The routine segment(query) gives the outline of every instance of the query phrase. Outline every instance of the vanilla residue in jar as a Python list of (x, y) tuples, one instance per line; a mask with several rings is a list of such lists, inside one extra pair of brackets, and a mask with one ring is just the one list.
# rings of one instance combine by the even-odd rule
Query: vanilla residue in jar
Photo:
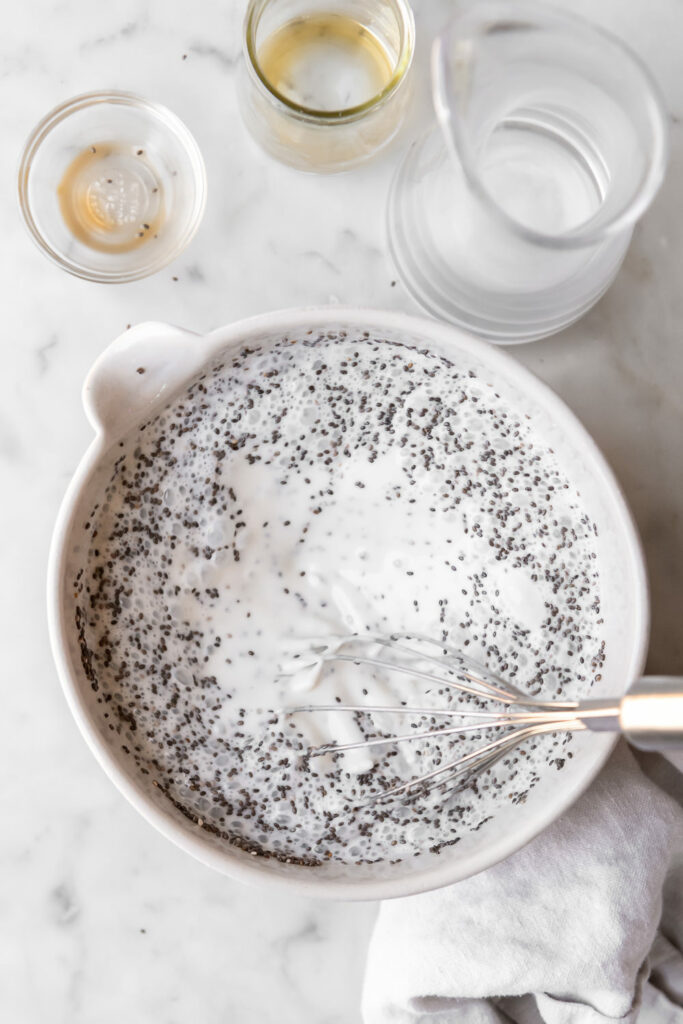
[[(287, 662), (314, 637), (407, 631), (444, 639), (529, 693), (570, 697), (587, 693), (604, 659), (594, 525), (532, 421), (471, 367), (416, 347), (333, 331), (251, 345), (226, 355), (116, 449), (108, 482), (88, 522), (91, 541), (74, 584), (77, 594), (76, 623), (85, 667), (100, 707), (102, 728), (142, 782), (146, 779), (178, 810), (222, 841), (262, 855), (314, 866), (331, 859), (347, 864), (398, 860), (453, 844), (503, 806), (522, 802), (543, 772), (559, 768), (572, 744), (571, 736), (537, 737), (463, 793), (433, 792), (411, 802), (367, 803), (368, 788), (380, 791), (482, 743), (482, 736), (450, 737), (382, 749), (364, 764), (333, 757), (308, 760), (311, 745), (379, 732), (401, 732), (420, 722), (283, 713), (302, 701), (301, 678), (287, 673)], [(446, 698), (421, 684), (337, 664), (304, 680), (305, 702), (441, 705)]]
[(66, 169), (57, 190), (60, 212), (67, 226), (76, 239), (93, 249), (113, 254), (130, 252), (157, 239), (165, 220), (164, 190), (161, 179), (143, 146), (105, 141), (89, 145), (76, 155)]
[(292, 102), (308, 110), (343, 111), (362, 105), (380, 94), (391, 81), (395, 62), (382, 40), (367, 27), (348, 15), (337, 13), (316, 13), (286, 22), (265, 39), (258, 52), (258, 62), (264, 77), (277, 92)]

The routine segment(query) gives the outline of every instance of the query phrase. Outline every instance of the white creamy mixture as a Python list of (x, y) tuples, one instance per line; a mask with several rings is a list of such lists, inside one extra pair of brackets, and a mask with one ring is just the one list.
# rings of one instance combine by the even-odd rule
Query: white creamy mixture
[(368, 797), (486, 741), (486, 734), (383, 747), (371, 756), (306, 758), (314, 744), (405, 731), (421, 720), (334, 712), (288, 715), (281, 710), (301, 703), (408, 704), (440, 707), (452, 698), (415, 681), (346, 664), (290, 674), (310, 638), (404, 631), (445, 639), (524, 690), (571, 697), (587, 692), (603, 660), (594, 528), (533, 424), (468, 367), (409, 346), (332, 332), (278, 340), (227, 356), (118, 448), (109, 486), (90, 518), (91, 546), (76, 583), (83, 664), (99, 699), (104, 726), (131, 761), (183, 813), (224, 840), (253, 852), (314, 865), (331, 858), (347, 863), (395, 860), (450, 844), (494, 813), (497, 802), (523, 801), (541, 771), (560, 768), (571, 744), (567, 737), (542, 737), (495, 767), (464, 793), (434, 792), (409, 802), (364, 803)]

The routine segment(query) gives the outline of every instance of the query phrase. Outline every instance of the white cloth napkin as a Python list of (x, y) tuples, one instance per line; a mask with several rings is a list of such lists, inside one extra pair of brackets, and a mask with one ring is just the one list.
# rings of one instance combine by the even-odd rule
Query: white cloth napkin
[(683, 1024), (683, 778), (670, 763), (653, 754), (641, 759), (647, 776), (623, 742), (596, 781), (570, 810), (532, 842), (501, 864), (448, 888), (382, 904), (369, 952), (363, 1000), (363, 1024), (586, 1024), (632, 1024)]

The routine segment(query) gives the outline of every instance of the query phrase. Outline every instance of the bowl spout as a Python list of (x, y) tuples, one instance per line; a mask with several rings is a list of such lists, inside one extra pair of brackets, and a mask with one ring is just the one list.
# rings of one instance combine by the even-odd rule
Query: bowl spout
[(167, 398), (195, 370), (200, 368), (206, 360), (206, 349), (201, 335), (173, 326), (158, 322), (146, 322), (130, 328), (111, 343), (96, 361), (86, 379), (83, 389), (83, 402), (87, 417), (98, 434), (107, 436), (110, 441), (115, 440), (137, 423), (160, 401)]

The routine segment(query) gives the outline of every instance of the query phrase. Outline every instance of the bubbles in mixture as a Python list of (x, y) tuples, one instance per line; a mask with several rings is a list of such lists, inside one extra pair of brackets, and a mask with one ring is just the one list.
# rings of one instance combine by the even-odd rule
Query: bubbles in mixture
[(447, 641), (527, 693), (570, 698), (587, 693), (604, 660), (593, 526), (557, 462), (527, 419), (470, 368), (407, 345), (339, 332), (309, 334), (236, 350), (206, 371), (157, 415), (117, 445), (108, 484), (88, 522), (89, 547), (76, 580), (76, 618), (84, 670), (96, 694), (101, 724), (138, 773), (190, 819), (222, 841), (261, 855), (304, 864), (396, 861), (455, 843), (506, 804), (523, 802), (543, 771), (556, 771), (572, 753), (569, 736), (539, 737), (504, 758), (465, 790), (436, 790), (406, 802), (367, 799), (487, 742), (487, 734), (447, 735), (348, 756), (308, 757), (312, 746), (431, 727), (437, 718), (322, 712), (311, 715), (286, 711), (300, 703), (407, 704), (436, 709), (454, 698), (443, 688), (356, 665), (336, 664), (302, 677), (286, 667), (313, 638), (405, 630)]

